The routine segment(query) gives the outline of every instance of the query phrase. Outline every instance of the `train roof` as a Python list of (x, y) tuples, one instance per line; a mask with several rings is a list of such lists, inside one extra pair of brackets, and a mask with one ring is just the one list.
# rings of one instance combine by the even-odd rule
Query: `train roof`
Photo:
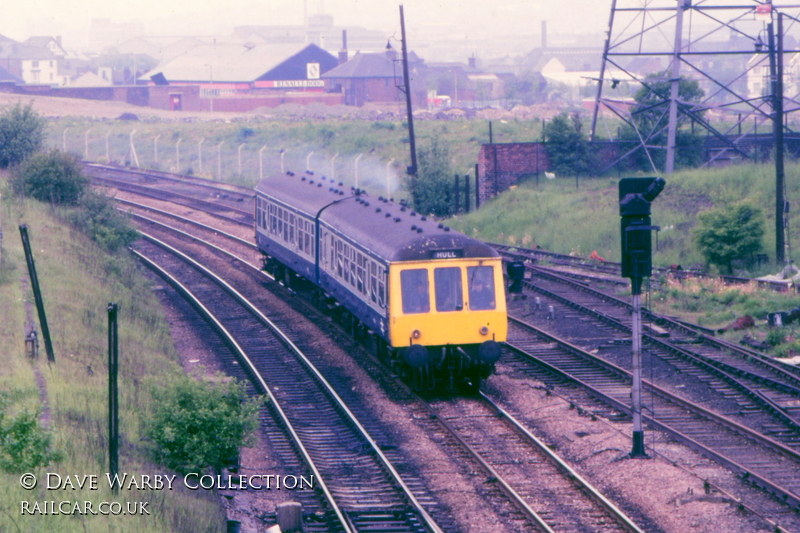
[(320, 220), (346, 235), (367, 249), (390, 262), (462, 257), (486, 258), (500, 256), (491, 246), (453, 230), (438, 222), (414, 212), (409, 208), (382, 197), (376, 198), (362, 192), (347, 188), (334, 180), (309, 173), (296, 174), (289, 172), (268, 177), (260, 181), (256, 187), (257, 192), (273, 198), (313, 218), (321, 211)]

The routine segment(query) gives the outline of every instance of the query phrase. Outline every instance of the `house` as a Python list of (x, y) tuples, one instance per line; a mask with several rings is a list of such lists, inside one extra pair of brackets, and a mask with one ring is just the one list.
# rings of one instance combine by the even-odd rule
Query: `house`
[[(399, 105), (405, 102), (405, 96), (400, 87), (403, 85), (403, 67), (401, 59), (392, 47), (388, 46), (384, 53), (365, 53), (357, 52), (352, 58), (329, 71), (322, 76), (326, 83), (327, 91), (344, 94), (344, 104), (361, 107), (368, 103), (390, 103)], [(425, 68), (424, 62), (412, 53), (409, 57), (409, 74), (412, 80), (412, 105), (417, 108), (427, 109), (427, 91), (422, 81)]]
[(24, 84), (24, 80), (12, 74), (7, 70), (0, 65), (0, 90), (1, 92), (3, 87), (14, 86)]
[(65, 85), (69, 80), (69, 76), (64, 74), (62, 70), (62, 63), (67, 54), (61, 45), (59, 37), (31, 37), (22, 44), (0, 35), (0, 65), (11, 74), (23, 80), (26, 84)]

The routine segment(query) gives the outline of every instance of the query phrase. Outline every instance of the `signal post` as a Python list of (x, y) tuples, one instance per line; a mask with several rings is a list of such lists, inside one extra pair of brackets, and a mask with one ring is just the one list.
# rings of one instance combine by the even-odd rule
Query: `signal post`
[(634, 427), (631, 457), (646, 457), (642, 419), (642, 396), (641, 383), (642, 379), (641, 326), (641, 290), (643, 280), (650, 277), (652, 272), (652, 244), (651, 231), (661, 227), (651, 225), (651, 203), (663, 189), (666, 183), (664, 178), (622, 178), (619, 184), (619, 199), (621, 222), (621, 257), (622, 277), (630, 277), (633, 303), (632, 318), (632, 353), (633, 359), (632, 410)]

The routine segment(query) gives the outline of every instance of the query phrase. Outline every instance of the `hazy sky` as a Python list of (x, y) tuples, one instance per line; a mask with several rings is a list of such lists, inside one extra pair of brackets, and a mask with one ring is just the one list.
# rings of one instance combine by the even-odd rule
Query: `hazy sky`
[[(333, 15), (335, 25), (358, 25), (383, 31), (388, 35), (399, 32), (398, 2), (383, 0), (299, 0), (150, 0), (130, 2), (107, 0), (28, 0), (9, 3), (0, 18), (0, 34), (22, 41), (32, 35), (63, 35), (67, 46), (80, 46), (79, 36), (84, 35), (92, 18), (109, 18), (113, 23), (142, 22), (148, 35), (226, 35), (237, 25), (260, 24), (302, 24), (305, 5), (310, 15), (322, 11)], [(548, 20), (548, 34), (563, 33), (601, 32), (606, 29), (611, 0), (493, 0), (404, 0), (407, 29), (436, 26), (473, 37), (483, 37), (501, 34), (539, 34), (542, 20)]]

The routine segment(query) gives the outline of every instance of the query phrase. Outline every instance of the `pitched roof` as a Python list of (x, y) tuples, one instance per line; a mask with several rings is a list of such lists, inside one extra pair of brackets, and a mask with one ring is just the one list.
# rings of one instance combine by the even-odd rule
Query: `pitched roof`
[(521, 60), (521, 64), (523, 68), (532, 70), (538, 72), (553, 59), (557, 59), (565, 68), (567, 72), (599, 70), (602, 60), (602, 49), (560, 48), (536, 48)]
[(75, 79), (71, 84), (71, 86), (80, 87), (94, 87), (111, 86), (112, 84), (110, 80), (104, 79), (98, 75), (92, 72), (88, 72)]
[(394, 61), (385, 53), (364, 53), (358, 52), (349, 61), (332, 69), (322, 76), (322, 78), (382, 78), (402, 76), (402, 66)]
[(41, 48), (50, 50), (54, 55), (61, 56), (66, 55), (66, 51), (61, 44), (58, 39), (50, 36), (32, 36), (22, 43), (23, 45), (34, 48)]
[(248, 82), (254, 81), (290, 58), (311, 47), (319, 48), (314, 45), (282, 44), (264, 44), (252, 46), (246, 46), (235, 44), (201, 44), (149, 71), (138, 79), (147, 81), (155, 74), (162, 73), (168, 81), (204, 81), (212, 79), (216, 83)]
[(24, 80), (14, 75), (9, 72), (4, 68), (0, 65), (0, 83), (8, 83), (25, 84)]

